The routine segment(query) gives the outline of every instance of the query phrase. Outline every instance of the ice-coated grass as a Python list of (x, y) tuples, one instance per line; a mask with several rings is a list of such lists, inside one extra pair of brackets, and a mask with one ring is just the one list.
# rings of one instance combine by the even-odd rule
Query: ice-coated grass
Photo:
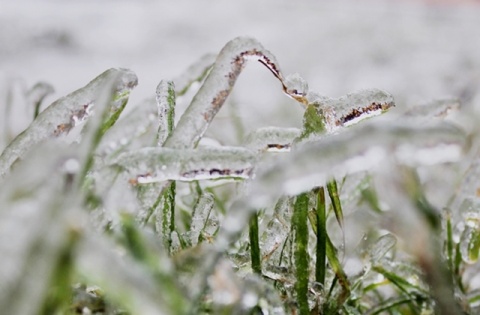
[[(36, 114), (30, 126), (8, 145), (0, 157), (0, 310), (9, 314), (417, 314), (476, 314), (479, 310), (479, 290), (480, 211), (478, 169), (478, 130), (461, 124), (476, 117), (451, 100), (438, 101), (379, 119), (372, 117), (395, 109), (392, 95), (376, 89), (363, 90), (335, 99), (308, 92), (308, 83), (297, 74), (284, 76), (274, 56), (253, 38), (236, 38), (227, 44), (215, 61), (209, 54), (173, 81), (162, 80), (150, 98), (136, 107), (128, 116), (118, 119), (138, 78), (129, 70), (112, 69)], [(255, 130), (239, 141), (244, 146), (208, 145), (200, 141), (228, 96), (249, 59), (261, 62), (280, 82), (278, 90), (302, 104), (305, 117), (301, 129), (270, 126)], [(195, 81), (203, 84), (175, 127), (176, 96), (185, 95)], [(38, 88), (30, 103), (37, 111), (50, 88)], [(448, 185), (452, 188), (441, 207), (431, 193)], [(454, 123), (443, 119), (455, 110), (458, 116)], [(238, 125), (238, 117), (232, 119), (232, 125)]]

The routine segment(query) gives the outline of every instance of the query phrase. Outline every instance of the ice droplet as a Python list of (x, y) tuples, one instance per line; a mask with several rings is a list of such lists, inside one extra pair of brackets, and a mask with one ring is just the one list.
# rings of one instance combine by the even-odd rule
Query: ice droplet
[(113, 163), (122, 167), (134, 178), (135, 183), (141, 184), (173, 180), (189, 181), (207, 179), (232, 178), (241, 178), (245, 179), (249, 178), (252, 174), (255, 161), (255, 154), (248, 150), (242, 148), (228, 147), (219, 147), (211, 148), (203, 147), (196, 149), (175, 149), (155, 147), (149, 147), (131, 152), (122, 153)]
[(90, 115), (90, 106), (93, 106), (101, 91), (113, 76), (118, 76), (118, 81), (116, 85), (116, 92), (114, 101), (111, 105), (110, 115), (114, 115), (125, 103), (125, 99), (129, 93), (137, 84), (137, 77), (132, 71), (125, 69), (111, 69), (106, 71), (93, 80), (84, 87), (54, 102), (42, 112), (37, 117), (28, 128), (15, 138), (5, 149), (0, 156), (0, 176), (4, 175), (9, 169), (15, 160), (22, 157), (31, 147), (43, 140), (50, 137), (57, 137), (67, 133), (80, 121), (87, 119)]

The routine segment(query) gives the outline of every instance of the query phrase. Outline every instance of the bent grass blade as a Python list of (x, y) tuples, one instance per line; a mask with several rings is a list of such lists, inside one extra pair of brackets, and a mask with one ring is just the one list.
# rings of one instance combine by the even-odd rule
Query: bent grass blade
[[(120, 79), (115, 86), (116, 90), (116, 95), (108, 121), (113, 124), (124, 105), (125, 96), (137, 85), (137, 76), (132, 72), (125, 69), (110, 69), (100, 75), (84, 87), (56, 101), (39, 114), (37, 118), (31, 123), (29, 127), (15, 138), (5, 149), (0, 156), (0, 176), (4, 175), (15, 161), (23, 156), (31, 147), (45, 139), (49, 138), (58, 137), (67, 133), (76, 126), (90, 117), (100, 92), (104, 89), (106, 84), (110, 81), (112, 75), (118, 75)], [(104, 127), (108, 129), (109, 125)]]

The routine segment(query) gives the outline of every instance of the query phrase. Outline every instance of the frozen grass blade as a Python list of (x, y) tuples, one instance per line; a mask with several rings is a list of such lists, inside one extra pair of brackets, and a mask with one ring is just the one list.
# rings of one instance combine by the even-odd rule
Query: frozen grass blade
[(221, 178), (242, 179), (250, 178), (256, 159), (256, 155), (252, 152), (246, 149), (231, 147), (203, 147), (196, 149), (173, 149), (162, 147), (147, 147), (131, 152), (126, 152), (120, 155), (112, 165), (116, 165), (120, 166), (128, 172), (132, 178), (131, 182), (137, 184), (144, 184), (172, 180), (191, 181), (205, 179), (217, 179)]
[[(65, 147), (49, 143), (35, 149), (25, 157), (24, 162), (7, 175), (4, 181), (0, 183), (0, 251), (3, 255), (0, 264), (0, 309), (7, 314), (37, 314), (41, 310), (45, 311), (63, 309), (67, 300), (63, 299), (68, 295), (69, 289), (66, 283), (71, 275), (70, 255), (74, 252), (77, 239), (77, 229), (82, 223), (81, 216), (78, 210), (80, 199), (75, 197), (70, 189), (72, 181), (71, 154)], [(56, 152), (57, 156), (53, 159), (50, 152)]]
[(145, 139), (145, 135), (149, 135), (154, 133), (153, 129), (156, 128), (157, 116), (158, 111), (156, 102), (153, 97), (142, 102), (131, 112), (126, 116), (118, 120), (117, 123), (110, 128), (103, 137), (97, 149), (96, 154), (105, 159), (106, 165), (122, 152), (130, 148), (138, 148), (147, 145), (152, 146), (153, 142), (151, 138)]
[(289, 128), (267, 127), (263, 127), (265, 128), (260, 128), (252, 132), (245, 138), (244, 145), (248, 149), (259, 152), (289, 152), (291, 148), (291, 145), (294, 141), (300, 134), (300, 130), (296, 128)]
[(327, 188), (329, 195), (337, 221), (342, 229), (343, 227), (343, 213), (339, 195), (337, 186), (337, 182), (334, 179), (328, 182), (327, 183)]
[[(341, 306), (346, 300), (349, 296), (351, 291), (349, 282), (346, 274), (338, 258), (337, 251), (335, 247), (331, 241), (327, 233), (326, 236), (326, 254), (329, 262), (336, 276), (336, 278), (342, 287), (341, 292), (337, 298), (336, 303), (334, 308)], [(335, 279), (331, 287), (329, 295), (330, 295), (335, 284)], [(329, 306), (328, 309), (330, 313), (332, 310)]]
[(325, 285), (326, 263), (326, 246), (327, 242), (326, 219), (326, 211), (325, 192), (323, 187), (320, 187), (317, 192), (316, 227), (317, 244), (316, 247), (316, 261), (315, 278), (318, 283)]
[[(441, 163), (458, 161), (468, 145), (468, 139), (462, 131), (448, 124), (420, 125), (405, 123), (393, 123), (386, 124), (367, 124), (363, 126), (353, 127), (333, 137), (325, 137), (300, 145), (288, 155), (280, 156), (275, 164), (266, 166), (258, 171), (256, 182), (252, 183), (259, 195), (280, 194), (287, 194), (294, 195), (324, 185), (332, 178), (338, 178), (357, 172), (374, 169), (389, 159), (394, 158), (398, 163), (411, 166), (432, 165)], [(260, 208), (269, 206), (262, 203), (254, 206)]]
[(39, 82), (26, 92), (26, 97), (30, 106), (34, 108), (34, 112), (33, 119), (34, 119), (38, 116), (40, 112), (40, 108), (44, 100), (48, 95), (53, 94), (54, 90), (53, 86), (48, 83), (44, 82)]
[(258, 218), (258, 213), (254, 213), (250, 219), (249, 228), (250, 251), (251, 257), (251, 263), (253, 271), (258, 274), (262, 274), (261, 257), (260, 246), (259, 241)]
[[(173, 81), (161, 81), (158, 85), (156, 91), (156, 97), (158, 109), (159, 126), (157, 134), (157, 142), (158, 146), (163, 146), (168, 136), (170, 136), (174, 129), (175, 111), (176, 102), (175, 87)], [(175, 231), (175, 206), (176, 182), (172, 181), (165, 189), (160, 190), (160, 202), (162, 214), (162, 233), (164, 241), (170, 254), (172, 251), (172, 236)]]
[(294, 210), (292, 220), (292, 227), (295, 232), (295, 251), (294, 255), (295, 259), (295, 266), (296, 282), (295, 286), (296, 292), (296, 296), (300, 315), (306, 315), (310, 313), (308, 302), (309, 269), (308, 241), (309, 235), (307, 222), (308, 218), (309, 196), (306, 192), (297, 196), (294, 205)]
[(324, 134), (326, 130), (325, 122), (325, 118), (322, 113), (318, 112), (314, 104), (309, 104), (306, 109), (303, 120), (303, 127), (302, 132), (300, 136), (297, 141), (306, 140), (311, 136)]
[(281, 82), (284, 90), (289, 96), (295, 97), (295, 92), (289, 90), (285, 85), (278, 65), (273, 55), (263, 48), (261, 44), (253, 38), (239, 37), (227, 43), (218, 56), (213, 67), (202, 86), (193, 99), (190, 105), (180, 119), (176, 129), (166, 141), (165, 146), (177, 148), (190, 148), (196, 146), (211, 122), (222, 106), (229, 95), (240, 73), (249, 59), (257, 60), (267, 67)]
[(405, 166), (402, 173), (403, 177), (403, 183), (407, 194), (411, 201), (422, 217), (425, 223), (425, 228), (429, 228), (431, 235), (428, 239), (428, 249), (424, 252), (416, 252), (417, 259), (421, 261), (421, 267), (425, 274), (425, 279), (432, 289), (432, 294), (437, 304), (436, 311), (440, 314), (449, 314), (452, 312), (460, 312), (460, 308), (454, 298), (454, 289), (452, 281), (453, 277), (447, 266), (439, 262), (445, 262), (441, 244), (439, 242), (439, 238), (441, 234), (441, 217), (439, 213), (428, 201), (419, 180), (418, 175), (414, 169), (406, 167)]
[(208, 231), (205, 230), (210, 226), (208, 222), (215, 202), (213, 194), (206, 192), (201, 192), (199, 199), (193, 210), (190, 228), (190, 242), (192, 246), (196, 246), (197, 244), (203, 242), (204, 238), (203, 234)]
[[(399, 309), (398, 307), (402, 305), (409, 304), (411, 304), (412, 300), (411, 297), (398, 297), (400, 298), (395, 298), (384, 301), (380, 304), (366, 313), (364, 314), (368, 315), (372, 315), (381, 314), (387, 311), (394, 310), (394, 311)], [(415, 313), (419, 314), (418, 310)]]
[(177, 96), (183, 96), (190, 88), (194, 83), (203, 81), (206, 76), (214, 63), (217, 55), (211, 54), (207, 54), (202, 57), (196, 62), (190, 66), (188, 68), (183, 74), (175, 78), (173, 81), (177, 87), (176, 92)]
[(158, 146), (162, 146), (167, 138), (172, 132), (174, 128), (175, 110), (175, 98), (176, 100), (175, 91), (175, 87), (173, 81), (161, 81), (157, 87), (156, 94), (156, 99), (158, 107), (159, 128), (157, 135), (157, 140)]
[[(93, 233), (86, 234), (78, 248), (77, 263), (80, 274), (104, 288), (112, 300), (117, 302), (131, 312), (137, 314), (155, 315), (160, 314), (186, 314), (189, 304), (174, 280), (174, 274), (168, 269), (165, 261), (160, 264), (158, 260), (160, 256), (155, 254), (158, 250), (153, 251), (144, 247), (144, 241), (133, 226), (127, 226), (129, 237), (129, 249), (135, 253), (136, 259), (129, 255), (123, 256), (113, 250), (117, 246), (104, 237)], [(159, 266), (168, 270), (159, 270)]]
[(110, 81), (112, 75), (119, 75), (121, 80), (116, 87), (114, 102), (109, 115), (108, 119), (102, 129), (106, 130), (113, 124), (123, 108), (125, 104), (125, 97), (128, 96), (130, 90), (137, 85), (137, 77), (133, 72), (123, 69), (110, 69), (100, 75), (83, 88), (76, 91), (58, 100), (53, 103), (41, 113), (37, 117), (26, 130), (19, 135), (5, 148), (0, 157), (0, 176), (3, 176), (17, 159), (22, 157), (31, 147), (47, 138), (57, 137), (66, 134), (77, 125), (89, 118), (94, 107), (100, 92), (105, 88), (105, 84)]
[(172, 233), (175, 232), (175, 203), (176, 185), (176, 181), (172, 181), (161, 193), (160, 203), (162, 211), (162, 235), (166, 246), (170, 254), (172, 251)]
[(337, 99), (333, 99), (316, 94), (312, 92), (307, 95), (308, 103), (314, 106), (318, 111), (317, 115), (321, 116), (324, 120), (325, 130), (328, 133), (336, 132), (338, 129), (350, 126), (356, 124), (365, 119), (382, 114), (391, 108), (395, 106), (394, 100), (392, 95), (384, 91), (377, 89), (367, 89), (348, 94)]
[[(132, 72), (125, 70), (122, 72), (113, 72), (106, 76), (103, 89), (97, 99), (95, 107), (96, 115), (91, 119), (87, 123), (84, 129), (80, 146), (80, 155), (79, 160), (83, 162), (79, 176), (79, 181), (81, 184), (90, 170), (94, 162), (94, 154), (103, 136), (106, 132), (117, 120), (127, 103), (131, 87), (130, 85), (136, 76)], [(119, 90), (122, 94), (117, 94)]]

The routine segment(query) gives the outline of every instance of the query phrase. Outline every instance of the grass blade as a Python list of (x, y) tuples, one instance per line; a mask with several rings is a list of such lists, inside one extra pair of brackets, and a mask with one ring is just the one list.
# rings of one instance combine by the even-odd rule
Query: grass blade
[(327, 230), (326, 232), (326, 213), (325, 192), (323, 187), (319, 187), (317, 194), (317, 207), (316, 216), (317, 220), (316, 225), (316, 234), (317, 238), (316, 253), (316, 263), (315, 276), (316, 282), (320, 283), (323, 285), (325, 284), (326, 258)]
[(306, 192), (297, 196), (294, 205), (294, 211), (292, 219), (292, 226), (295, 232), (295, 251), (294, 255), (295, 259), (296, 281), (295, 285), (297, 296), (297, 301), (299, 308), (299, 315), (305, 315), (309, 314), (308, 295), (309, 269), (308, 244), (308, 239), (309, 235), (307, 222), (308, 218), (309, 196)]
[(337, 184), (336, 180), (333, 179), (327, 183), (327, 188), (329, 195), (337, 221), (342, 229), (343, 227), (343, 212), (342, 208), (338, 191)]
[(258, 213), (254, 213), (250, 219), (249, 228), (250, 249), (251, 257), (251, 263), (253, 271), (258, 274), (262, 274), (261, 260), (261, 256), (259, 240), (258, 221)]
[(345, 300), (347, 299), (350, 294), (350, 285), (346, 274), (338, 258), (337, 251), (331, 240), (327, 233), (326, 235), (326, 241), (327, 239), (326, 248), (326, 254), (331, 267), (336, 275), (339, 282), (342, 287), (342, 292), (337, 299), (337, 305), (342, 305)]

